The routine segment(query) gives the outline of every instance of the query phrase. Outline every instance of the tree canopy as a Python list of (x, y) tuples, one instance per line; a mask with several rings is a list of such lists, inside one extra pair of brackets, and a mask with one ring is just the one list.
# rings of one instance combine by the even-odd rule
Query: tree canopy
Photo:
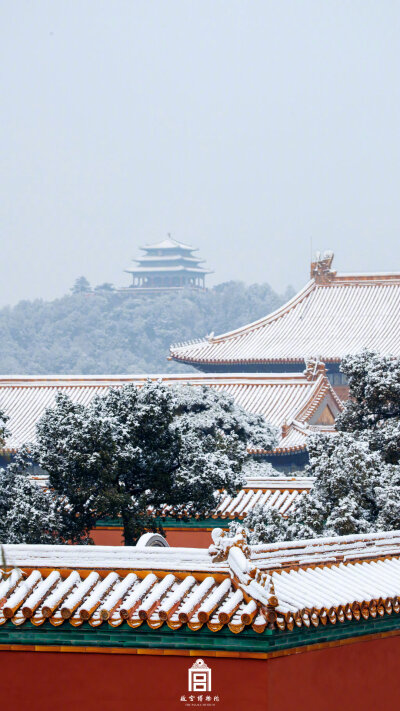
[(178, 513), (189, 516), (213, 510), (217, 502), (216, 491), (222, 488), (233, 494), (242, 483), (242, 468), (247, 456), (247, 445), (272, 449), (277, 443), (277, 431), (260, 416), (249, 415), (237, 405), (229, 395), (204, 386), (168, 386), (162, 383), (149, 381), (142, 387), (131, 385), (112, 389), (104, 396), (99, 396), (86, 406), (74, 403), (62, 393), (58, 394), (55, 407), (47, 411), (37, 426), (37, 442), (32, 451), (35, 460), (49, 475), (49, 488), (67, 503), (63, 508), (63, 530), (68, 530), (68, 538), (73, 541), (87, 541), (91, 530), (99, 519), (120, 517), (123, 525), (125, 544), (132, 545), (145, 530), (163, 529), (155, 519), (155, 513), (164, 505), (173, 506), (174, 516)]
[(250, 539), (254, 542), (342, 535), (400, 528), (400, 360), (367, 351), (343, 359), (341, 368), (349, 380), (350, 397), (343, 412), (338, 416), (336, 423), (338, 431), (336, 435), (316, 434), (308, 439), (310, 462), (304, 474), (315, 477), (315, 483), (310, 493), (301, 495), (290, 515), (286, 519), (269, 508), (255, 508), (245, 520), (244, 524), (249, 530)]
[(0, 310), (0, 373), (37, 374), (143, 373), (190, 372), (189, 367), (167, 360), (170, 343), (204, 336), (211, 331), (218, 333), (243, 325), (257, 319), (279, 307), (294, 292), (288, 289), (284, 295), (277, 295), (268, 284), (247, 286), (239, 282), (227, 282), (204, 292), (186, 289), (181, 292), (163, 293), (156, 295), (136, 295), (112, 290), (110, 283), (103, 284), (91, 291), (86, 279), (77, 279), (71, 294), (52, 301), (23, 301), (14, 307), (6, 307)]

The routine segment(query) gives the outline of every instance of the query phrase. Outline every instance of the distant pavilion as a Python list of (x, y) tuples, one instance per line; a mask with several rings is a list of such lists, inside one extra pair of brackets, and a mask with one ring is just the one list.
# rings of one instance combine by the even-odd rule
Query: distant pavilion
[(138, 266), (124, 270), (132, 275), (133, 281), (130, 290), (150, 290), (157, 291), (161, 290), (186, 288), (205, 289), (205, 275), (211, 272), (199, 265), (205, 262), (192, 254), (198, 250), (188, 245), (177, 241), (169, 235), (165, 240), (140, 248), (146, 253), (135, 261)]

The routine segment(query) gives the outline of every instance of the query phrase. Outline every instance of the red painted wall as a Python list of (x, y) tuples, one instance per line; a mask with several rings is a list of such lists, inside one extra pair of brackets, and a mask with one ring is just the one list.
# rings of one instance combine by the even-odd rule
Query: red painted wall
[(183, 694), (188, 700), (187, 673), (196, 657), (44, 652), (0, 652), (2, 706), (13, 711), (101, 711), (122, 711), (130, 709), (145, 711), (184, 711), (188, 708), (205, 709), (212, 708), (221, 711), (339, 711), (387, 711), (398, 708), (400, 691), (400, 676), (398, 672), (398, 662), (400, 654), (400, 637), (390, 637), (324, 649), (267, 660), (219, 658), (205, 658), (212, 671), (212, 697), (219, 695), (214, 707), (188, 705), (180, 699)]
[[(212, 543), (211, 532), (199, 530), (189, 531), (182, 529), (178, 530), (166, 531), (166, 537), (170, 546), (175, 547), (194, 547), (207, 548)], [(122, 530), (117, 528), (113, 529), (96, 529), (91, 531), (91, 535), (96, 545), (123, 545), (123, 541)]]
[[(7, 701), (3, 708), (12, 711), (125, 711), (186, 711), (191, 708), (220, 711), (253, 711), (266, 708), (266, 687), (265, 666), (248, 660), (215, 659), (205, 660), (212, 670), (212, 699), (217, 694), (220, 701), (215, 701), (215, 706), (187, 706), (180, 699), (183, 694), (188, 700), (188, 670), (197, 657), (180, 657), (139, 655), (25, 652), (0, 652), (1, 684), (1, 699)], [(240, 667), (240, 677), (238, 680), (238, 663)]]

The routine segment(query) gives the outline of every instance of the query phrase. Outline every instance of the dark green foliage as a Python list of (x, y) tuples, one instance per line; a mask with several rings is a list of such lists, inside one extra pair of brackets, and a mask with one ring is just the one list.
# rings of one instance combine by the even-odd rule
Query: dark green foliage
[(73, 294), (86, 293), (90, 293), (91, 289), (90, 285), (86, 277), (82, 276), (78, 278), (77, 278), (71, 290)]
[(239, 282), (228, 282), (205, 292), (189, 290), (149, 296), (135, 296), (111, 290), (107, 283), (90, 292), (90, 287), (80, 279), (73, 289), (74, 293), (50, 302), (39, 301), (23, 301), (13, 308), (7, 307), (0, 310), (0, 327), (2, 335), (0, 346), (0, 372), (24, 374), (71, 373), (85, 374), (96, 373), (120, 373), (189, 372), (188, 367), (167, 360), (170, 343), (204, 336), (211, 331), (219, 333), (238, 327), (264, 316), (279, 306), (291, 295), (291, 291), (280, 297), (266, 284), (247, 287)]
[(66, 542), (63, 536), (63, 524), (65, 519), (64, 502), (56, 497), (43, 490), (32, 478), (32, 465), (28, 451), (23, 449), (17, 455), (11, 464), (5, 469), (0, 469), (0, 539), (2, 543), (27, 543), (31, 544), (50, 543), (61, 543)]
[(216, 504), (215, 491), (224, 489), (233, 494), (242, 483), (241, 470), (246, 457), (246, 445), (254, 437), (266, 449), (276, 445), (276, 430), (259, 417), (248, 415), (226, 394), (207, 387), (179, 386), (172, 387), (149, 381), (141, 388), (131, 385), (109, 391), (105, 396), (96, 398), (87, 406), (72, 403), (62, 392), (58, 394), (55, 408), (47, 411), (37, 426), (37, 444), (32, 450), (35, 461), (49, 474), (49, 487), (68, 503), (63, 512), (68, 538), (73, 541), (86, 540), (97, 520), (121, 518), (123, 524), (125, 544), (132, 545), (145, 530), (161, 530), (148, 510), (159, 511), (163, 504), (174, 506), (174, 513), (201, 514), (214, 509)]
[(294, 508), (287, 518), (274, 516), (265, 508), (252, 511), (243, 522), (251, 531), (252, 542), (353, 534), (400, 528), (400, 360), (364, 350), (343, 360), (341, 368), (349, 380), (350, 397), (343, 412), (336, 419), (337, 435), (317, 434), (308, 439), (310, 461), (305, 474), (315, 477), (315, 483), (310, 493), (299, 496)]
[(384, 462), (390, 464), (398, 464), (400, 460), (400, 360), (366, 351), (354, 356), (350, 356), (343, 361), (341, 368), (349, 380), (350, 398), (343, 413), (338, 417), (336, 425), (339, 430), (353, 433), (357, 436), (367, 437), (370, 449), (379, 452)]

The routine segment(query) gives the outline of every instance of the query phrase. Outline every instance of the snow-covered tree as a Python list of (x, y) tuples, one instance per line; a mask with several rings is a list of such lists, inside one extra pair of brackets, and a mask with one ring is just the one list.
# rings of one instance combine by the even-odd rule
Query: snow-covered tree
[(244, 520), (245, 527), (254, 528), (253, 539), (259, 541), (301, 538), (329, 535), (342, 535), (400, 528), (400, 360), (365, 351), (345, 358), (341, 367), (349, 379), (350, 399), (336, 421), (337, 435), (316, 434), (308, 440), (310, 462), (305, 474), (315, 477), (315, 484), (310, 493), (300, 496), (290, 515), (279, 524), (268, 510), (254, 512)]
[(381, 471), (381, 461), (378, 454), (369, 450), (367, 442), (358, 441), (349, 433), (341, 433), (336, 436), (316, 434), (309, 438), (308, 444), (310, 463), (306, 473), (315, 477), (315, 483), (310, 492), (301, 494), (286, 518), (267, 507), (256, 509), (244, 519), (244, 526), (253, 532), (251, 536), (253, 542), (260, 542), (341, 535), (374, 531), (377, 525), (378, 509), (375, 488), (380, 483)]
[(62, 514), (63, 504), (55, 497), (48, 494), (36, 483), (31, 479), (32, 467), (27, 451), (22, 450), (6, 469), (0, 469), (0, 542), (5, 543), (52, 543), (63, 542), (63, 525)]
[(266, 461), (260, 461), (256, 459), (252, 456), (248, 456), (245, 461), (243, 466), (242, 473), (245, 479), (253, 478), (256, 479), (261, 479), (267, 477), (282, 477), (282, 473), (274, 468), (272, 464)]
[(71, 288), (71, 292), (74, 294), (88, 293), (91, 292), (91, 289), (89, 281), (83, 275), (75, 280), (73, 287)]
[(246, 517), (243, 521), (234, 521), (229, 525), (230, 534), (234, 535), (243, 529), (246, 531), (247, 539), (250, 544), (256, 544), (262, 542), (271, 542), (287, 540), (287, 531), (286, 520), (275, 509), (265, 506), (256, 506)]
[(7, 426), (7, 422), (9, 418), (5, 414), (1, 409), (0, 412), (0, 451), (3, 449), (5, 442), (6, 437), (8, 433)]
[(342, 364), (342, 371), (347, 375), (349, 382), (350, 398), (346, 404), (346, 408), (337, 419), (337, 428), (343, 431), (352, 432), (356, 436), (363, 435), (367, 437), (370, 449), (379, 452), (384, 462), (394, 464), (400, 463), (400, 360), (364, 350), (359, 354), (346, 357)]
[(87, 406), (72, 403), (64, 394), (58, 394), (55, 408), (47, 411), (37, 427), (37, 443), (34, 449), (35, 460), (49, 473), (49, 484), (54, 491), (68, 500), (70, 516), (70, 538), (75, 541), (87, 535), (98, 519), (121, 517), (126, 545), (133, 544), (144, 530), (163, 530), (148, 512), (150, 507), (156, 512), (162, 504), (173, 505), (176, 511), (201, 514), (214, 508), (216, 503), (215, 491), (223, 488), (233, 494), (242, 483), (241, 469), (247, 456), (246, 447), (249, 443), (269, 449), (276, 445), (277, 432), (260, 417), (248, 415), (225, 393), (218, 393), (215, 389), (188, 385), (172, 387), (150, 381), (140, 388), (133, 385), (111, 389), (105, 396), (96, 398)]

